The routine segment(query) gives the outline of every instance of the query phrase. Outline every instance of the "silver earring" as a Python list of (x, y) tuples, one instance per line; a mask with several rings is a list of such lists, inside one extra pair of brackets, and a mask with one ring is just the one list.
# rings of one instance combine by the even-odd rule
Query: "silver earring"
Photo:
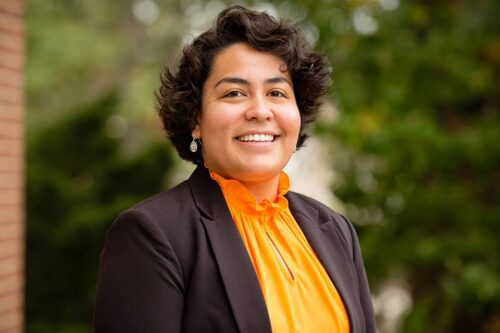
[(194, 138), (193, 139), (190, 144), (190, 151), (194, 153), (197, 152), (198, 148), (198, 144), (196, 142)]

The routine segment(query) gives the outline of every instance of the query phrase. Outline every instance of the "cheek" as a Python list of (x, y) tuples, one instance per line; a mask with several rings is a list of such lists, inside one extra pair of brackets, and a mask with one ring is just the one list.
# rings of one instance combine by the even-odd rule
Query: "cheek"
[(290, 131), (298, 136), (298, 135), (300, 131), (301, 123), (301, 116), (299, 111), (297, 110), (293, 113), (293, 117), (290, 117), (289, 121), (288, 121), (290, 129)]
[(202, 127), (203, 135), (206, 136), (215, 137), (219, 138), (229, 131), (232, 127), (235, 121), (232, 115), (233, 113), (228, 111), (225, 107), (213, 107), (205, 110), (205, 114), (202, 120)]

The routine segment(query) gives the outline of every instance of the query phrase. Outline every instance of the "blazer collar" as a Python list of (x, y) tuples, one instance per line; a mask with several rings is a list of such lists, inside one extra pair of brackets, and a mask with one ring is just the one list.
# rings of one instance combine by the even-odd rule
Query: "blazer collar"
[(210, 178), (208, 171), (204, 166), (198, 166), (189, 179), (190, 188), (196, 205), (202, 214), (201, 220), (205, 228), (218, 265), (234, 316), (241, 333), (252, 333), (256, 332), (271, 333), (271, 326), (264, 298), (255, 272), (247, 251), (237, 230), (218, 184)]
[(359, 294), (356, 274), (354, 270), (353, 261), (350, 257), (341, 240), (340, 229), (336, 226), (337, 221), (331, 221), (335, 219), (332, 214), (324, 215), (320, 214), (316, 208), (309, 204), (297, 194), (293, 192), (289, 192), (286, 196), (289, 201), (290, 211), (306, 237), (309, 243), (317, 255), (339, 294), (344, 304), (349, 318), (350, 326), (350, 333), (364, 332), (364, 326), (360, 323), (364, 323), (364, 318), (361, 317), (362, 311), (359, 301)]

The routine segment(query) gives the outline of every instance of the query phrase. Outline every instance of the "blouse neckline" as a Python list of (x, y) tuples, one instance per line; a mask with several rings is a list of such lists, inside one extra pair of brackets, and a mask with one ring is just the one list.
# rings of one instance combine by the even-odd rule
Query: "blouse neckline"
[(288, 208), (288, 201), (285, 197), (285, 194), (290, 190), (290, 181), (288, 175), (283, 171), (280, 172), (277, 192), (277, 199), (273, 202), (268, 199), (265, 199), (258, 203), (254, 195), (239, 181), (234, 179), (227, 179), (213, 171), (209, 170), (211, 178), (216, 181), (221, 189), (228, 204), (235, 206), (240, 210), (251, 214), (255, 214), (259, 215), (265, 213), (274, 214)]

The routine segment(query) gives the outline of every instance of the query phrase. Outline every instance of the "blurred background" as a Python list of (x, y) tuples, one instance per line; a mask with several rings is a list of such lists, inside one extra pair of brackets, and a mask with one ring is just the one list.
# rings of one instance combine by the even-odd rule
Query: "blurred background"
[[(326, 54), (333, 67), (334, 88), (326, 100), (322, 116), (312, 129), (314, 137), (306, 148), (298, 152), (288, 168), (296, 188), (330, 204), (335, 209), (347, 215), (357, 227), (372, 291), (380, 333), (411, 332), (500, 332), (500, 207), (499, 203), (500, 167), (500, 2), (495, 0), (413, 1), (385, 0), (289, 0), (268, 2), (250, 1), (245, 4), (282, 18), (299, 22), (309, 41)], [(232, 1), (166, 0), (132, 0), (110, 1), (88, 0), (27, 0), (25, 4), (26, 44), (25, 85), (26, 114), (26, 204), (25, 333), (81, 333), (90, 331), (100, 252), (103, 248), (105, 232), (119, 212), (150, 195), (168, 188), (186, 178), (194, 166), (179, 160), (165, 138), (155, 111), (154, 91), (159, 88), (159, 75), (164, 67), (176, 65), (183, 44), (210, 26), (217, 13)], [(311, 178), (324, 185), (322, 190), (309, 193), (306, 184)]]

